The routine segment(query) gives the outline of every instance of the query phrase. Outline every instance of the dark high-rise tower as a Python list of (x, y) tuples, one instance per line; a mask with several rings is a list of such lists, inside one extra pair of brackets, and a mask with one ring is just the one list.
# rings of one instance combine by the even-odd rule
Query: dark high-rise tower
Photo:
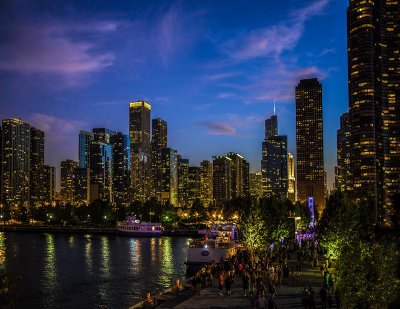
[(209, 207), (208, 206), (213, 204), (213, 167), (212, 162), (208, 161), (209, 160), (205, 160), (201, 162), (200, 167), (200, 197), (201, 201), (205, 207)]
[(297, 183), (298, 199), (301, 201), (307, 201), (309, 197), (313, 197), (316, 212), (320, 215), (325, 207), (324, 165), (323, 150), (323, 129), (322, 106), (322, 85), (318, 82), (317, 78), (301, 80), (296, 89), (296, 137), (297, 159)]
[(263, 178), (263, 194), (269, 196), (273, 194), (285, 197), (287, 196), (288, 188), (287, 161), (287, 136), (278, 136), (278, 127), (277, 116), (274, 115), (265, 121), (265, 140), (262, 144), (262, 158), (261, 167)]
[(44, 200), (42, 192), (43, 187), (42, 187), (44, 172), (43, 168), (44, 164), (44, 140), (45, 136), (43, 131), (33, 127), (31, 127), (31, 140), (30, 163), (30, 203), (36, 203)]
[(152, 120), (152, 129), (151, 152), (151, 178), (152, 196), (153, 196), (160, 200), (161, 196), (161, 173), (160, 173), (162, 162), (161, 163), (162, 149), (167, 147), (167, 122), (161, 118), (157, 118)]
[(92, 132), (82, 131), (82, 129), (79, 133), (79, 148), (78, 152), (79, 158), (79, 167), (82, 168), (90, 168), (90, 150), (91, 142), (93, 141), (94, 135)]
[(167, 202), (174, 206), (178, 206), (178, 181), (177, 158), (177, 151), (170, 148), (163, 148), (161, 158), (162, 164), (160, 172), (161, 174), (161, 203), (164, 204)]
[(150, 104), (144, 101), (130, 102), (129, 113), (129, 130), (130, 140), (131, 162), (131, 177), (132, 199), (144, 202), (150, 195), (151, 184), (150, 183), (151, 170), (150, 155), (150, 124), (151, 108)]
[(2, 198), (4, 203), (23, 203), (29, 201), (29, 196), (30, 186), (29, 182), (30, 176), (30, 168), (31, 126), (20, 119), (14, 118), (2, 120), (2, 161), (1, 159), (2, 168), (1, 180), (2, 185), (1, 190)]
[(266, 139), (273, 136), (277, 136), (278, 134), (278, 126), (277, 117), (278, 116), (274, 115), (270, 118), (265, 120), (265, 139)]
[(372, 1), (352, 0), (347, 10), (348, 62), (349, 94), (349, 112), (352, 150), (351, 171), (354, 198), (359, 199), (367, 197), (375, 204), (375, 217), (378, 222), (387, 221), (391, 211), (391, 198), (393, 194), (400, 191), (400, 66), (400, 5), (398, 1), (392, 1), (378, 0)]
[(125, 135), (120, 132), (118, 132), (110, 137), (110, 143), (112, 147), (112, 183), (113, 201), (118, 204), (127, 203), (129, 202), (130, 172), (130, 142), (129, 135)]
[(183, 159), (179, 154), (178, 156), (178, 161), (177, 159), (178, 167), (178, 201), (179, 207), (185, 208), (191, 206), (190, 204), (189, 206), (189, 175), (188, 177), (189, 171), (189, 159)]
[(340, 118), (340, 128), (337, 132), (337, 172), (336, 187), (342, 191), (346, 191), (350, 190), (352, 186), (350, 169), (351, 151), (350, 132), (349, 113), (344, 113)]
[(219, 207), (226, 201), (231, 199), (231, 159), (225, 156), (214, 156), (213, 159), (213, 193), (215, 205)]

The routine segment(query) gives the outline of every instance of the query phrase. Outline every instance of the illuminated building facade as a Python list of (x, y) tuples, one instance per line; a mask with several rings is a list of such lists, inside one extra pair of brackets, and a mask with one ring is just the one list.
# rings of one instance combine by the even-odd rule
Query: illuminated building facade
[(262, 145), (262, 158), (261, 167), (263, 178), (263, 194), (266, 196), (277, 195), (287, 197), (288, 186), (287, 163), (287, 136), (278, 136), (278, 125), (277, 116), (275, 115), (265, 121), (266, 126), (265, 131), (265, 139)]
[(31, 126), (20, 119), (14, 118), (2, 120), (2, 158), (1, 162), (2, 168), (1, 179), (1, 195), (4, 203), (13, 204), (29, 202), (30, 185), (29, 181), (30, 177), (30, 159), (31, 137)]
[(213, 156), (213, 192), (215, 204), (218, 207), (222, 206), (224, 202), (230, 200), (231, 198), (231, 159), (225, 156)]
[(44, 132), (36, 128), (31, 127), (31, 133), (30, 166), (30, 203), (35, 204), (43, 201), (42, 186), (44, 179), (43, 180), (44, 150), (44, 140), (45, 136)]
[(65, 161), (61, 161), (61, 197), (63, 201), (69, 203), (73, 203), (74, 199), (74, 176), (75, 178), (74, 172), (75, 170), (78, 166), (78, 162), (76, 162), (72, 160), (67, 160)]
[(263, 180), (261, 171), (256, 173), (250, 173), (250, 194), (252, 197), (261, 198), (263, 195), (263, 184), (262, 180)]
[(190, 207), (189, 202), (189, 160), (187, 159), (183, 159), (179, 154), (178, 157), (178, 191), (179, 207)]
[(129, 202), (130, 186), (130, 142), (129, 135), (125, 135), (120, 132), (118, 132), (110, 137), (110, 143), (112, 147), (112, 185), (113, 201), (118, 204), (127, 203)]
[(231, 178), (230, 182), (231, 186), (231, 198), (242, 197), (249, 193), (249, 165), (240, 154), (231, 152), (225, 155), (230, 159), (231, 172), (230, 176)]
[(90, 150), (91, 142), (93, 141), (94, 135), (92, 132), (82, 131), (82, 129), (79, 133), (79, 148), (78, 152), (79, 156), (79, 167), (82, 168), (90, 168)]
[(189, 166), (188, 173), (188, 203), (189, 207), (191, 207), (196, 199), (200, 199), (200, 167), (193, 166)]
[(129, 109), (129, 132), (130, 140), (131, 162), (131, 177), (132, 199), (144, 202), (150, 196), (151, 186), (151, 173), (150, 150), (150, 129), (151, 105), (144, 101), (138, 101), (134, 102), (130, 102)]
[(296, 190), (295, 171), (295, 163), (293, 155), (290, 153), (288, 153), (288, 198), (293, 202), (295, 202), (297, 198), (296, 195)]
[(176, 150), (169, 148), (162, 148), (162, 155), (161, 162), (162, 160), (161, 179), (161, 202), (164, 206), (168, 202), (174, 206), (178, 206), (178, 173), (177, 154)]
[(93, 128), (93, 139), (90, 144), (90, 168), (91, 172), (90, 181), (93, 186), (97, 186), (98, 194), (98, 199), (112, 201), (113, 166), (113, 149), (110, 142), (112, 137), (116, 132), (105, 128)]
[(74, 201), (77, 205), (88, 204), (91, 202), (91, 195), (90, 190), (91, 186), (90, 169), (88, 168), (75, 168), (74, 173)]
[(162, 149), (167, 147), (167, 122), (161, 118), (157, 118), (152, 120), (152, 128), (151, 151), (151, 184), (152, 196), (157, 198), (158, 201), (160, 201), (161, 195), (161, 174), (160, 172), (162, 164), (161, 160), (162, 154)]
[(308, 201), (308, 197), (312, 197), (316, 210), (316, 214), (321, 215), (326, 203), (325, 198), (324, 171), (323, 142), (322, 94), (322, 85), (318, 82), (317, 78), (300, 80), (300, 82), (296, 88), (296, 138), (297, 160), (297, 190), (298, 198), (301, 202)]
[(209, 160), (205, 160), (200, 163), (200, 199), (203, 205), (206, 207), (213, 205), (213, 167), (212, 162), (208, 161)]
[(352, 145), (351, 147), (350, 132), (350, 127), (349, 114), (345, 112), (340, 118), (340, 128), (337, 132), (337, 169), (335, 172), (336, 176), (335, 187), (342, 191), (346, 191), (351, 190), (352, 186), (350, 167), (351, 153)]
[(55, 167), (50, 166), (46, 165), (43, 165), (42, 170), (42, 181), (43, 181), (41, 185), (42, 191), (41, 196), (41, 200), (45, 202), (46, 203), (50, 203), (54, 201), (55, 199), (55, 188), (56, 180)]
[(375, 204), (375, 218), (377, 222), (388, 222), (392, 209), (391, 198), (394, 193), (400, 192), (400, 56), (400, 6), (398, 1), (377, 0), (373, 1), (351, 0), (347, 12), (348, 71), (349, 99), (349, 113), (351, 132), (352, 155), (351, 160), (351, 174), (353, 186), (353, 195), (357, 200), (366, 197)]

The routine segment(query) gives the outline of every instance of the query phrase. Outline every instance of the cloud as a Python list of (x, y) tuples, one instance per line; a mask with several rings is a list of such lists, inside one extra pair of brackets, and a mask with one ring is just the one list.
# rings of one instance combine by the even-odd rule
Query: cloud
[(53, 73), (65, 75), (74, 75), (99, 71), (113, 64), (114, 58), (113, 53), (105, 51), (99, 51), (99, 46), (94, 43), (95, 41), (93, 37), (89, 40), (77, 39), (81, 36), (102, 35), (115, 31), (118, 25), (113, 22), (100, 22), (69, 24), (61, 24), (49, 21), (36, 24), (27, 24), (7, 27), (6, 32), (7, 40), (4, 40), (0, 48), (0, 69), (25, 73)]
[[(29, 122), (35, 127), (44, 131), (45, 133), (45, 152), (46, 158), (53, 160), (61, 158), (64, 159), (76, 159), (78, 154), (77, 149), (78, 134), (79, 130), (85, 129), (88, 124), (80, 121), (64, 119), (49, 115), (40, 113), (35, 113), (29, 118)], [(52, 161), (52, 165), (57, 165), (60, 163)]]
[(238, 62), (246, 61), (254, 58), (263, 57), (267, 57), (278, 58), (285, 50), (291, 50), (295, 47), (302, 36), (304, 31), (304, 23), (313, 16), (322, 14), (330, 0), (320, 0), (314, 2), (310, 5), (300, 9), (291, 12), (290, 15), (291, 18), (286, 22), (259, 29), (255, 29), (243, 35), (240, 35), (228, 41), (222, 45), (222, 49), (233, 61)]
[(237, 76), (243, 74), (240, 72), (227, 72), (225, 73), (221, 73), (217, 74), (209, 75), (205, 77), (206, 79), (214, 81), (215, 80), (219, 80), (228, 78)]
[(207, 121), (203, 122), (199, 122), (195, 124), (202, 126), (208, 129), (207, 135), (229, 135), (243, 137), (250, 137), (250, 135), (242, 133), (236, 131), (236, 129), (226, 123), (217, 121)]

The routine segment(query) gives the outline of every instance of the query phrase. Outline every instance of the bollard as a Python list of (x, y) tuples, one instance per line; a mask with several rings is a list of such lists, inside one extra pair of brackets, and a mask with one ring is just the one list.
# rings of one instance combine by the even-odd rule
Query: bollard
[(180, 281), (178, 278), (176, 281), (176, 290), (177, 290), (176, 294), (178, 297), (179, 293)]

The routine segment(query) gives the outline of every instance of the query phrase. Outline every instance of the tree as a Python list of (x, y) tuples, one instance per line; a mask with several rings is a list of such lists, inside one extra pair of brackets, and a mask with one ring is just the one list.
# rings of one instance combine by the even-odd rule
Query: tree
[(248, 215), (245, 219), (242, 224), (242, 229), (244, 241), (245, 246), (249, 249), (253, 260), (255, 251), (259, 249), (267, 246), (267, 229), (265, 223), (262, 219), (262, 213), (259, 206), (256, 202), (251, 209)]
[(208, 218), (207, 211), (202, 203), (200, 199), (197, 198), (193, 203), (193, 204), (190, 210), (190, 217), (194, 219), (196, 222), (205, 220)]
[(294, 216), (302, 218), (298, 221), (297, 226), (297, 228), (300, 229), (309, 227), (309, 226), (311, 222), (311, 213), (309, 208), (307, 202), (300, 203), (299, 201), (295, 203), (294, 208)]

